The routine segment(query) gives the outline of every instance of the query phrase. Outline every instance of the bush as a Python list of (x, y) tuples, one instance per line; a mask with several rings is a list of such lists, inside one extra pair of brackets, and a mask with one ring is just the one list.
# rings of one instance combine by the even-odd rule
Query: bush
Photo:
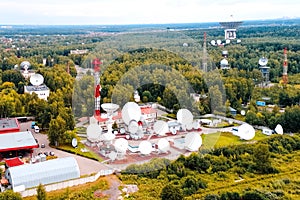
[(162, 200), (181, 200), (183, 199), (183, 195), (181, 190), (178, 186), (174, 186), (174, 185), (169, 184), (167, 185), (163, 188), (160, 196)]

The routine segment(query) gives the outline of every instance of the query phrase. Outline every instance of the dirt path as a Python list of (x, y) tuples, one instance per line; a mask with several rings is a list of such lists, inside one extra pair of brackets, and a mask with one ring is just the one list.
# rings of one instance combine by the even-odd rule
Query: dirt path
[(121, 191), (119, 189), (120, 184), (121, 186), (121, 182), (115, 175), (111, 175), (106, 177), (110, 187), (110, 189), (104, 191), (101, 193), (110, 197), (109, 200), (117, 200), (120, 195), (121, 195)]

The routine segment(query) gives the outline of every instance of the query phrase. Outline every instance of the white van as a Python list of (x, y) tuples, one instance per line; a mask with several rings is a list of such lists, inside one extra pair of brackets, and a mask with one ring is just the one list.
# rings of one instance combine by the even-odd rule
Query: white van
[(39, 127), (35, 125), (34, 127), (34, 131), (35, 133), (39, 133)]

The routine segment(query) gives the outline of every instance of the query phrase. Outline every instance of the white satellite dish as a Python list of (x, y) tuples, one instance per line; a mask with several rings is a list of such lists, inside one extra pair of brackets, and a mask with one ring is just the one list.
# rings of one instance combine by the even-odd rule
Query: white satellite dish
[(170, 144), (168, 140), (164, 138), (160, 138), (162, 139), (159, 139), (158, 144), (157, 142), (158, 148), (159, 150), (164, 153), (168, 151), (169, 151), (170, 147)]
[(111, 151), (108, 155), (109, 159), (113, 161), (117, 158), (117, 153), (113, 151)]
[(75, 149), (77, 147), (78, 143), (77, 139), (75, 138), (73, 138), (72, 141), (72, 145)]
[(198, 121), (194, 121), (193, 124), (193, 128), (196, 130), (200, 128), (200, 125)]
[(30, 79), (30, 83), (35, 86), (39, 86), (39, 85), (43, 84), (44, 80), (44, 77), (40, 74), (34, 74), (32, 75), (31, 75)]
[(214, 40), (213, 40), (209, 43), (211, 43), (211, 45), (215, 46), (216, 45), (216, 41)]
[(191, 112), (187, 109), (179, 109), (177, 113), (177, 121), (183, 125), (185, 125), (193, 123), (193, 116)]
[(89, 140), (93, 142), (95, 142), (99, 140), (100, 139), (100, 135), (102, 131), (101, 127), (96, 124), (90, 124), (87, 128), (86, 130), (87, 134), (88, 141)]
[(97, 120), (94, 116), (94, 115), (90, 117), (89, 120), (89, 124), (97, 124), (98, 121)]
[(155, 122), (153, 128), (155, 133), (161, 136), (164, 136), (169, 130), (167, 122), (166, 122), (162, 120), (159, 120)]
[(22, 63), (21, 61), (20, 67), (23, 69), (28, 69), (31, 65), (29, 61), (23, 61)]
[(137, 103), (133, 102), (127, 102), (124, 106), (122, 110), (122, 118), (125, 124), (129, 125), (129, 122), (132, 120), (139, 121), (141, 117), (141, 110)]
[(193, 132), (189, 133), (188, 133), (185, 138), (185, 148), (190, 151), (198, 151), (198, 150), (202, 144), (202, 140), (201, 136), (197, 133)]
[(170, 132), (174, 135), (178, 134), (177, 133), (177, 131), (175, 127), (170, 127)]
[(238, 131), (237, 135), (241, 138), (240, 139), (246, 140), (250, 140), (254, 138), (255, 136), (255, 132), (254, 128), (250, 125), (246, 123), (242, 124), (238, 129)]
[(135, 120), (131, 120), (129, 123), (128, 127), (128, 131), (132, 134), (133, 134), (137, 133), (139, 126), (138, 127), (138, 122)]
[(220, 45), (222, 44), (222, 41), (221, 40), (217, 40), (217, 44)]
[(124, 128), (120, 128), (120, 132), (121, 134), (125, 134), (126, 130)]
[(279, 124), (278, 123), (275, 129), (275, 132), (278, 134), (283, 135), (283, 127)]
[(241, 39), (237, 39), (237, 43), (241, 43)]
[(190, 123), (186, 125), (186, 129), (189, 130), (189, 131), (193, 129), (193, 123)]
[(245, 110), (241, 110), (241, 115), (245, 116), (244, 115), (246, 114)]
[(120, 139), (116, 139), (114, 145), (115, 148), (117, 152), (124, 153), (125, 153), (128, 147), (128, 142), (127, 140), (123, 138), (118, 138)]
[(227, 44), (230, 44), (230, 40), (228, 39), (227, 38), (225, 43)]
[(101, 135), (101, 139), (105, 141), (113, 141), (111, 140), (115, 139), (116, 136), (114, 134), (110, 133), (105, 133)]
[(263, 66), (267, 65), (268, 61), (268, 59), (264, 57), (263, 57), (259, 59), (259, 65)]
[(103, 109), (104, 110), (110, 115), (114, 113), (119, 107), (119, 105), (112, 103), (103, 103), (101, 106)]
[(152, 151), (152, 144), (148, 141), (143, 141), (139, 144), (139, 148), (138, 148), (141, 153), (141, 154), (145, 155), (149, 155)]

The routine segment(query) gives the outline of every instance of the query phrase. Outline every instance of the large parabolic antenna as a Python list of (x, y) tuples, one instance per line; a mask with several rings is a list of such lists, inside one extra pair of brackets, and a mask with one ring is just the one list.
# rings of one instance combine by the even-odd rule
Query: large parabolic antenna
[(128, 125), (130, 121), (135, 120), (137, 123), (140, 120), (141, 116), (141, 110), (137, 103), (133, 102), (127, 102), (124, 106), (122, 110), (122, 118), (125, 124)]
[(246, 140), (250, 140), (254, 138), (255, 136), (255, 132), (254, 128), (250, 125), (246, 123), (242, 124), (238, 129), (238, 131), (237, 135), (241, 138), (240, 139)]
[(128, 142), (127, 140), (123, 138), (118, 138), (120, 139), (116, 139), (114, 145), (115, 148), (117, 152), (124, 153), (125, 153), (128, 147)]
[(90, 142), (95, 142), (99, 141), (100, 137), (100, 135), (102, 131), (101, 127), (100, 127), (96, 124), (90, 124), (87, 128), (86, 133), (87, 131), (87, 136), (88, 140), (92, 141)]
[(193, 116), (191, 112), (187, 109), (179, 109), (177, 113), (177, 120), (180, 124), (185, 125), (192, 124), (193, 122)]
[(149, 155), (152, 151), (152, 144), (148, 141), (143, 141), (139, 144), (139, 148), (138, 148), (141, 154), (145, 155)]
[(33, 74), (30, 78), (30, 83), (35, 86), (39, 86), (39, 85), (43, 84), (44, 80), (44, 77), (40, 74)]
[(164, 138), (161, 138), (158, 142), (158, 148), (161, 152), (165, 153), (165, 152), (169, 151), (170, 147), (170, 144), (168, 140)]
[(110, 115), (112, 115), (119, 107), (119, 105), (111, 103), (103, 103), (101, 106), (103, 109), (104, 110)]
[(202, 144), (202, 140), (201, 136), (197, 133), (193, 132), (189, 133), (188, 133), (185, 138), (185, 148), (190, 151), (198, 151), (198, 150)]
[(159, 135), (162, 136), (164, 136), (169, 130), (169, 128), (167, 122), (160, 120), (159, 120), (155, 122), (153, 128), (154, 128), (154, 132)]

